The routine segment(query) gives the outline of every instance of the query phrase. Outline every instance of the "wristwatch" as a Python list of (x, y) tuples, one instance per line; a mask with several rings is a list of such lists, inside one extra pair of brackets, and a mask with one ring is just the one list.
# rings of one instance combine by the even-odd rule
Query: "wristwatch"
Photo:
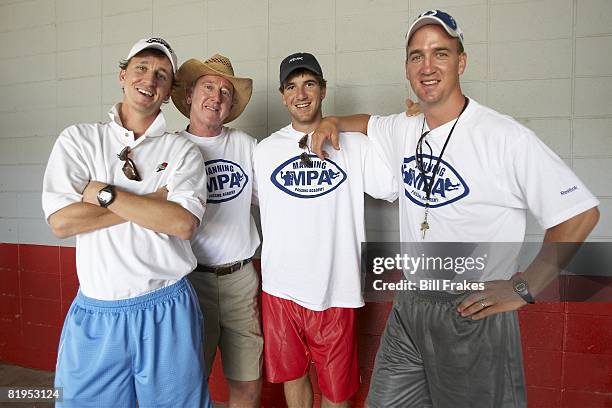
[(524, 300), (530, 304), (536, 303), (534, 298), (529, 291), (528, 285), (526, 281), (520, 278), (513, 278), (512, 281), (514, 291)]
[(105, 208), (109, 206), (114, 200), (116, 195), (113, 185), (109, 184), (100, 190), (99, 191), (97, 195), (97, 199), (101, 207)]

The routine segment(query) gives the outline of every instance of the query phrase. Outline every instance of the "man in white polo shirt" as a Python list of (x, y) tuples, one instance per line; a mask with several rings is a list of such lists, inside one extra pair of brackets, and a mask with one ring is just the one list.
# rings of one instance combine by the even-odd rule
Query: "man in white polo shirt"
[(396, 184), (389, 170), (376, 154), (369, 140), (362, 134), (340, 134), (347, 150), (333, 151), (325, 161), (309, 153), (309, 135), (321, 121), (322, 103), (326, 93), (326, 83), (319, 63), (311, 53), (296, 53), (285, 58), (280, 65), (280, 89), (282, 100), (291, 117), (291, 123), (260, 142), (255, 150), (255, 166), (263, 236), (262, 261), (262, 305), (266, 378), (275, 383), (283, 382), (287, 405), (293, 407), (311, 407), (312, 391), (308, 373), (312, 361), (315, 365), (320, 389), (323, 396), (322, 406), (347, 406), (349, 398), (358, 390), (359, 382), (355, 321), (356, 309), (364, 305), (361, 285), (360, 262), (360, 245), (365, 239), (364, 212), (364, 193), (391, 201), (397, 197)]
[(177, 71), (178, 86), (171, 92), (174, 105), (189, 119), (189, 126), (180, 134), (198, 146), (204, 158), (208, 182), (208, 195), (207, 208), (201, 226), (190, 242), (199, 264), (189, 278), (197, 292), (204, 317), (204, 351), (206, 368), (209, 374), (219, 345), (224, 375), (229, 382), (229, 407), (259, 407), (263, 343), (257, 298), (259, 290), (259, 277), (250, 260), (260, 243), (259, 236), (251, 212), (253, 177), (252, 156), (257, 140), (241, 131), (223, 125), (239, 117), (247, 104), (252, 94), (252, 79), (235, 77), (230, 59), (217, 54), (204, 61), (189, 59)]
[(43, 209), (54, 234), (61, 238), (76, 235), (77, 247), (76, 260), (80, 289), (66, 317), (59, 346), (55, 385), (63, 388), (63, 402), (56, 405), (70, 407), (109, 406), (210, 407), (205, 374), (202, 367), (202, 320), (194, 290), (185, 277), (197, 264), (188, 241), (204, 214), (206, 177), (202, 157), (196, 146), (178, 135), (168, 133), (160, 106), (169, 99), (177, 63), (176, 56), (168, 43), (159, 37), (139, 40), (120, 64), (119, 81), (123, 89), (123, 100), (111, 109), (109, 123), (71, 125), (60, 134), (50, 156), (43, 182)]

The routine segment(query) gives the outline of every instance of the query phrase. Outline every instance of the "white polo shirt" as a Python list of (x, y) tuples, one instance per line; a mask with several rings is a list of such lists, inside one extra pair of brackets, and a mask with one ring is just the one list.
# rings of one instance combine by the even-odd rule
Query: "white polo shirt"
[(373, 197), (393, 201), (397, 196), (397, 186), (389, 168), (382, 161), (365, 135), (358, 133), (340, 134), (341, 150), (330, 150), (328, 160), (322, 161), (312, 154), (313, 168), (301, 165), (300, 156), (304, 151), (298, 147), (298, 141), (304, 134), (288, 125), (257, 144), (254, 156), (257, 192), (260, 208), (263, 239), (262, 254), (262, 289), (271, 295), (290, 300), (310, 310), (324, 310), (330, 307), (356, 308), (363, 305), (360, 268), (361, 244), (366, 239), (364, 220), (364, 192)]
[(208, 197), (206, 213), (197, 232), (191, 241), (192, 248), (199, 264), (211, 266), (230, 263), (252, 257), (260, 243), (258, 232), (250, 211), (251, 207), (253, 187), (253, 151), (258, 141), (240, 130), (222, 126), (221, 134), (210, 137), (200, 137), (183, 130), (180, 134), (198, 146), (204, 158), (207, 177), (207, 189)]
[[(82, 192), (90, 179), (114, 185), (122, 190), (141, 195), (153, 192), (165, 185), (169, 191), (167, 199), (179, 204), (201, 220), (203, 216), (206, 197), (206, 176), (201, 155), (197, 147), (184, 138), (176, 134), (167, 133), (165, 119), (161, 112), (142, 136), (135, 140), (133, 133), (122, 126), (119, 116), (117, 103), (109, 112), (111, 122), (95, 124), (81, 124), (70, 126), (59, 135), (49, 159), (44, 177), (42, 200), (46, 219), (55, 212), (73, 203), (82, 202)], [(101, 300), (114, 300), (134, 297), (173, 284), (194, 269), (196, 261), (188, 241), (144, 228), (132, 222), (125, 222), (115, 226), (77, 235), (76, 263), (80, 289), (84, 295)], [(134, 181), (127, 179), (122, 170), (123, 163), (116, 155), (126, 146), (130, 146), (132, 159), (143, 181)]]

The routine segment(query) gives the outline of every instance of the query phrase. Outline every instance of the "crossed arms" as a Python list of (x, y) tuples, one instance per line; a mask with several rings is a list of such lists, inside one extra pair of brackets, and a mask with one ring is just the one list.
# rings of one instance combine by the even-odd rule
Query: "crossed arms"
[[(96, 196), (108, 183), (117, 184), (111, 176), (115, 158), (110, 147), (101, 142), (106, 139), (112, 141), (112, 132), (90, 125), (70, 126), (61, 133), (52, 150), (44, 176), (42, 202), (45, 215), (54, 235), (63, 238), (106, 228), (126, 222), (131, 222), (152, 231), (169, 235), (188, 241), (197, 227), (204, 212), (206, 180), (202, 156), (196, 146), (177, 138), (157, 139), (142, 146), (149, 146), (142, 155), (150, 161), (156, 161), (153, 151), (163, 151), (162, 157), (174, 158), (165, 173), (155, 173), (149, 184), (130, 193), (124, 188), (115, 185), (115, 198), (107, 208), (101, 207)], [(155, 187), (157, 191), (145, 193)]]
[(164, 186), (155, 192), (144, 195), (138, 195), (115, 188), (116, 194), (115, 200), (106, 208), (100, 207), (97, 200), (97, 192), (107, 184), (96, 181), (90, 181), (83, 192), (82, 202), (70, 204), (50, 215), (48, 220), (54, 234), (59, 238), (67, 238), (78, 234), (92, 231), (131, 221), (145, 228), (177, 237), (184, 240), (189, 240), (199, 223), (197, 217), (176, 203), (167, 200), (168, 190)]

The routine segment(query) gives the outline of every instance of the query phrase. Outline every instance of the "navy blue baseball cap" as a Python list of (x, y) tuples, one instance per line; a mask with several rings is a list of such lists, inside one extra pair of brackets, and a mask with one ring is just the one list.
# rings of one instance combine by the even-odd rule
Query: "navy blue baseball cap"
[(439, 10), (430, 10), (419, 15), (412, 24), (406, 35), (406, 41), (409, 42), (412, 35), (420, 28), (425, 25), (433, 24), (442, 26), (451, 37), (458, 38), (463, 46), (464, 40), (463, 32), (454, 18), (446, 12)]
[(301, 53), (295, 53), (288, 56), (280, 63), (280, 83), (281, 85), (294, 70), (301, 68), (305, 68), (322, 77), (323, 75), (321, 67), (318, 61), (312, 54), (299, 52)]

